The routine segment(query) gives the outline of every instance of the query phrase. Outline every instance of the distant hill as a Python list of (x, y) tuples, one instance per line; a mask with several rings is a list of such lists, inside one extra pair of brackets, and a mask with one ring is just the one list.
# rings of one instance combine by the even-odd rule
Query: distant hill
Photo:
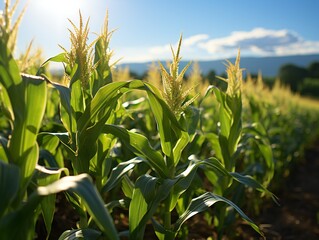
[[(302, 67), (307, 67), (311, 63), (316, 61), (319, 62), (319, 54), (315, 54), (313, 55), (296, 55), (292, 56), (270, 57), (241, 57), (241, 67), (247, 70), (245, 71), (253, 74), (258, 73), (258, 70), (262, 72), (263, 76), (270, 77), (276, 77), (281, 66), (285, 64), (293, 64)], [(225, 60), (214, 60), (210, 61), (198, 61), (201, 70), (203, 74), (207, 74), (209, 71), (213, 70), (219, 75), (225, 72)], [(134, 63), (118, 64), (123, 67), (128, 66), (131, 71), (136, 73), (140, 75), (144, 73), (148, 68), (151, 62), (147, 62), (143, 63)], [(181, 67), (185, 66), (189, 61), (181, 61)], [(230, 61), (234, 62), (236, 58), (231, 58)]]

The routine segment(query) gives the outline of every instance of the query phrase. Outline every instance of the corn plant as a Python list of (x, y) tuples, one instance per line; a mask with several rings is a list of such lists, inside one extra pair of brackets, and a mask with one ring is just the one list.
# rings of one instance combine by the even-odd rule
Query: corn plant
[[(109, 178), (102, 191), (109, 191), (122, 181), (122, 188), (125, 195), (129, 200), (129, 238), (134, 239), (143, 239), (146, 223), (151, 220), (156, 234), (159, 239), (175, 239), (185, 221), (198, 213), (206, 210), (217, 202), (223, 202), (232, 206), (254, 229), (260, 233), (258, 228), (234, 203), (227, 199), (211, 192), (207, 192), (201, 195), (195, 195), (196, 189), (193, 183), (198, 169), (204, 168), (208, 171), (218, 173), (228, 178), (262, 191), (268, 192), (264, 187), (249, 177), (228, 171), (219, 160), (213, 157), (201, 160), (192, 155), (187, 159), (182, 159), (182, 152), (190, 142), (192, 130), (190, 122), (196, 125), (196, 120), (186, 117), (185, 110), (194, 99), (185, 102), (186, 97), (185, 93), (176, 92), (182, 90), (181, 80), (186, 70), (184, 68), (179, 74), (178, 69), (180, 59), (179, 55), (181, 44), (180, 38), (177, 53), (173, 51), (173, 60), (168, 74), (162, 65), (164, 88), (163, 92), (164, 98), (151, 84), (143, 83), (147, 90), (148, 99), (157, 124), (160, 144), (160, 149), (154, 149), (146, 137), (133, 130), (128, 130), (122, 127), (108, 124), (104, 126), (105, 132), (110, 133), (117, 137), (125, 146), (136, 154), (138, 158), (123, 162), (113, 169)], [(143, 162), (149, 166), (149, 170), (144, 175), (140, 175), (136, 180), (130, 178), (130, 171)], [(174, 210), (178, 215), (178, 220), (172, 223), (172, 214)], [(184, 195), (185, 191), (191, 194)], [(174, 98), (177, 95), (181, 97)]]
[[(85, 174), (60, 178), (62, 172), (68, 173), (67, 169), (47, 164), (41, 166), (39, 160), (40, 156), (44, 156), (39, 147), (37, 139), (43, 117), (45, 112), (48, 84), (43, 78), (20, 73), (18, 66), (10, 50), (11, 46), (10, 37), (3, 37), (0, 42), (0, 83), (1, 109), (10, 125), (10, 130), (7, 135), (1, 135), (0, 160), (0, 172), (1, 184), (0, 189), (2, 197), (0, 212), (0, 239), (33, 239), (35, 235), (34, 229), (39, 214), (43, 215), (47, 230), (49, 236), (53, 218), (55, 202), (55, 194), (62, 191), (67, 191), (71, 194), (77, 194), (82, 200), (88, 211), (107, 238), (112, 239), (117, 239), (117, 235), (111, 218), (89, 176)], [(13, 32), (6, 29), (1, 29), (1, 36), (8, 36)], [(53, 150), (55, 144), (51, 142), (46, 148)]]
[[(211, 86), (208, 90), (205, 97), (208, 97), (212, 91), (217, 99), (218, 107), (218, 120), (214, 123), (218, 126), (213, 126), (212, 130), (208, 127), (206, 123), (202, 123), (203, 134), (212, 146), (215, 156), (220, 162), (223, 167), (229, 172), (231, 176), (239, 176), (237, 171), (241, 171), (242, 176), (252, 180), (254, 175), (250, 172), (246, 170), (252, 167), (248, 164), (239, 165), (241, 153), (246, 151), (245, 147), (248, 140), (243, 135), (249, 128), (242, 126), (242, 116), (243, 112), (242, 97), (242, 70), (239, 66), (240, 58), (238, 54), (235, 64), (229, 62), (226, 71), (227, 75), (227, 79), (223, 79), (227, 84), (227, 89), (225, 93), (217, 87)], [(226, 177), (211, 171), (206, 171), (205, 174), (214, 187), (214, 192), (231, 199), (237, 204), (241, 205), (241, 199), (244, 199), (244, 188), (233, 182), (233, 178)], [(260, 151), (269, 166), (263, 176), (269, 176), (267, 183), (271, 180), (274, 169), (271, 147), (268, 141), (263, 139), (257, 142)], [(218, 212), (215, 217), (215, 222), (221, 235), (227, 225), (226, 222), (232, 221), (233, 213), (228, 211), (225, 207), (221, 207), (216, 210)], [(258, 130), (255, 125), (253, 137), (257, 135), (257, 131), (261, 137), (263, 130), (260, 125)], [(201, 122), (212, 122), (203, 117)], [(262, 182), (264, 186), (262, 189), (268, 185)], [(263, 194), (268, 192), (262, 190)], [(271, 196), (271, 194), (266, 194)]]
[[(200, 92), (199, 86), (185, 86), (184, 76), (190, 65), (179, 70), (182, 36), (178, 43), (176, 52), (172, 47), (172, 62), (166, 67), (159, 65), (163, 86), (158, 89), (158, 71), (148, 75), (148, 81), (123, 79), (112, 76), (113, 66), (110, 62), (112, 54), (108, 46), (113, 32), (109, 31), (107, 15), (101, 32), (93, 42), (87, 44), (89, 33), (89, 21), (84, 22), (80, 13), (78, 26), (71, 21), (70, 39), (71, 50), (62, 47), (63, 52), (45, 61), (34, 76), (22, 72), (31, 69), (12, 57), (19, 20), (13, 26), (10, 21), (17, 3), (11, 11), (7, 0), (5, 13), (0, 19), (0, 181), (0, 239), (32, 239), (36, 236), (35, 225), (41, 214), (49, 237), (52, 227), (57, 193), (64, 192), (70, 205), (75, 209), (79, 219), (75, 229), (66, 230), (58, 239), (118, 239), (124, 236), (134, 239), (144, 239), (147, 224), (151, 224), (158, 239), (187, 239), (187, 228), (186, 221), (201, 212), (211, 213), (220, 238), (229, 229), (232, 218), (237, 214), (259, 233), (263, 235), (257, 225), (242, 211), (242, 207), (253, 206), (256, 214), (263, 195), (274, 197), (266, 188), (273, 178), (288, 170), (292, 159), (300, 153), (317, 119), (317, 111), (302, 112), (298, 105), (285, 99), (285, 108), (277, 108), (283, 99), (274, 91), (264, 91), (260, 78), (254, 89), (260, 94), (272, 94), (274, 102), (267, 102), (246, 89), (248, 84), (243, 84), (239, 53), (234, 65), (229, 61), (226, 69), (227, 75), (225, 92), (213, 86), (207, 87), (205, 97), (193, 92)], [(63, 84), (55, 82), (49, 76), (44, 75), (46, 65), (53, 61), (63, 63), (65, 75)], [(127, 229), (119, 232), (113, 220), (117, 207), (129, 221)], [(196, 65), (191, 78), (196, 78), (200, 71)], [(300, 138), (300, 142), (292, 141), (296, 136)], [(23, 59), (28, 59), (29, 48)], [(30, 73), (35, 74), (33, 65)], [(214, 211), (208, 211), (214, 205)]]

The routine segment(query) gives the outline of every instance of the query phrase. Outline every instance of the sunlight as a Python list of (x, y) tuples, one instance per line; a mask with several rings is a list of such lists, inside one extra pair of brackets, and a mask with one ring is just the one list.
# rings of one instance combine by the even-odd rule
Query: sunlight
[(90, 1), (80, 0), (34, 0), (32, 2), (34, 6), (35, 10), (45, 15), (51, 21), (55, 21), (59, 22), (61, 21), (65, 22), (65, 20), (69, 18), (70, 19), (77, 17), (80, 9), (82, 13), (89, 9), (88, 8), (88, 2)]

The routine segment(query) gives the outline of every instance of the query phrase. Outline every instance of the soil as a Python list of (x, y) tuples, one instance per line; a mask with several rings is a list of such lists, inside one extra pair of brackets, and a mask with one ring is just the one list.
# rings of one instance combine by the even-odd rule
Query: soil
[(259, 221), (267, 239), (278, 240), (302, 239), (309, 240), (319, 239), (319, 142), (314, 146), (305, 152), (305, 159), (295, 166), (292, 173), (282, 190), (278, 194), (280, 201), (280, 206), (278, 207), (274, 204), (267, 206), (260, 217)]
[[(282, 184), (282, 188), (274, 193), (279, 198), (280, 206), (270, 200), (266, 202), (262, 208), (260, 215), (252, 218), (260, 227), (268, 240), (292, 240), (296, 239), (301, 240), (315, 240), (319, 239), (319, 141), (315, 146), (306, 150), (304, 159), (294, 166), (288, 179)], [(76, 228), (77, 215), (67, 202), (62, 193), (57, 196), (56, 214), (53, 221), (51, 234), (49, 240), (58, 239), (62, 232), (68, 229)], [(210, 239), (217, 239), (215, 231), (206, 224), (203, 215), (199, 214), (186, 223), (189, 228), (189, 240), (206, 240), (210, 235), (215, 237)], [(250, 226), (243, 222), (239, 221), (234, 228), (232, 228), (233, 233), (226, 236), (238, 236), (233, 238), (225, 237), (221, 238), (224, 240), (232, 239), (241, 240), (257, 240), (262, 238), (252, 230)], [(128, 220), (120, 216), (114, 216), (115, 222), (119, 229), (128, 229)], [(46, 233), (43, 221), (40, 219), (37, 225), (37, 229), (38, 239), (45, 239)], [(144, 239), (157, 239), (151, 226), (147, 226)]]
[[(279, 199), (279, 206), (271, 200), (265, 203), (259, 216), (251, 219), (260, 227), (267, 240), (319, 240), (319, 140), (314, 146), (306, 150), (304, 159), (294, 166), (290, 175), (283, 183), (281, 188), (274, 193)], [(218, 239), (216, 234), (213, 229), (207, 227), (202, 216), (196, 216), (192, 222), (188, 222), (189, 229), (189, 240), (206, 240), (210, 235), (215, 237), (210, 239)], [(254, 240), (263, 239), (260, 235), (253, 230), (246, 222), (239, 221), (234, 228), (233, 232), (226, 232), (227, 236), (235, 236), (233, 237), (223, 237), (222, 240)]]

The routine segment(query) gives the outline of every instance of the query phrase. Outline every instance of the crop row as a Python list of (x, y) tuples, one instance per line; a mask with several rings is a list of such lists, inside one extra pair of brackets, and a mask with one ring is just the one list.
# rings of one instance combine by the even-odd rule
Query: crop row
[[(71, 39), (71, 49), (51, 58), (39, 67), (31, 67), (28, 74), (21, 71), (21, 62), (13, 57), (12, 35), (15, 30), (6, 28), (9, 24), (1, 24), (0, 57), (0, 187), (0, 239), (34, 239), (36, 235), (35, 227), (40, 218), (44, 220), (46, 231), (49, 238), (56, 209), (57, 194), (63, 192), (69, 205), (75, 209), (78, 219), (75, 229), (66, 229), (59, 239), (119, 239), (126, 236), (132, 239), (144, 239), (146, 226), (151, 224), (158, 239), (186, 239), (188, 232), (187, 221), (200, 212), (206, 214), (207, 223), (214, 227), (220, 238), (229, 230), (238, 216), (245, 220), (256, 232), (263, 236), (259, 228), (240, 208), (249, 209), (256, 215), (265, 199), (270, 198), (277, 202), (276, 198), (267, 188), (276, 188), (284, 176), (288, 174), (292, 163), (301, 157), (304, 148), (318, 133), (316, 127), (319, 111), (317, 105), (296, 96), (278, 83), (272, 90), (265, 88), (260, 77), (257, 81), (243, 79), (239, 53), (235, 63), (227, 62), (226, 69), (227, 79), (220, 79), (227, 83), (227, 91), (209, 85), (201, 95), (202, 86), (186, 87), (183, 77), (189, 65), (180, 71), (179, 66), (182, 36), (176, 50), (172, 49), (172, 62), (166, 67), (160, 65), (163, 87), (158, 90), (155, 83), (139, 80), (112, 81), (111, 53), (108, 49), (111, 35), (106, 21), (102, 32), (92, 44), (86, 43), (89, 29), (80, 16), (79, 27), (72, 23)], [(65, 78), (63, 84), (52, 81), (51, 77), (44, 74), (49, 62), (60, 62), (65, 68)], [(114, 220), (118, 211), (129, 222), (126, 230), (120, 230)], [(9, 17), (1, 21), (12, 21)]]

